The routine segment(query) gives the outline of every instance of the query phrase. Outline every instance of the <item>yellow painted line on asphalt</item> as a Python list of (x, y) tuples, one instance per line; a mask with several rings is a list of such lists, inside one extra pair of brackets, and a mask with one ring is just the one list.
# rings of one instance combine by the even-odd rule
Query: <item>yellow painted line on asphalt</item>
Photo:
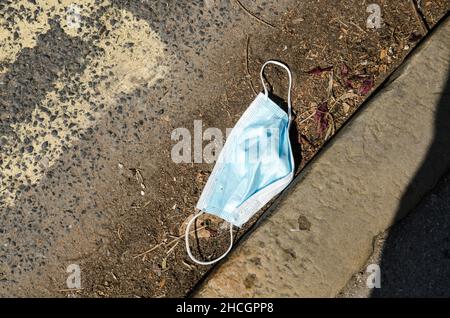
[[(58, 14), (61, 18), (61, 26), (68, 35), (77, 36), (77, 29), (74, 27), (76, 20), (72, 19), (75, 15), (71, 9), (81, 8), (79, 13), (81, 18), (88, 16), (102, 5), (109, 4), (105, 0), (99, 5), (95, 5), (95, 0), (41, 0), (37, 1), (37, 6), (26, 0), (20, 0), (7, 5), (7, 7), (21, 12), (25, 14), (33, 14), (38, 6), (42, 9), (37, 12), (35, 21), (29, 21), (26, 19), (22, 19), (18, 16), (14, 16), (14, 29), (9, 30), (4, 26), (8, 23), (5, 21), (6, 15), (0, 17), (0, 63), (13, 63), (23, 48), (32, 48), (36, 46), (38, 35), (47, 32), (50, 28), (49, 20), (54, 18)], [(19, 34), (19, 38), (14, 40), (14, 33), (16, 29)], [(0, 70), (0, 74), (6, 72), (7, 69)]]
[[(22, 142), (27, 137), (33, 140), (33, 151), (22, 155), (19, 150), (24, 145), (18, 144), (13, 148), (5, 149), (8, 154), (0, 167), (3, 177), (0, 181), (0, 189), (4, 188), (4, 203), (10, 206), (14, 205), (17, 188), (9, 189), (7, 180), (11, 178), (16, 182), (31, 185), (40, 181), (45, 174), (46, 170), (50, 168), (56, 163), (63, 153), (62, 145), (71, 146), (79, 140), (76, 134), (72, 134), (72, 129), (81, 132), (95, 125), (110, 108), (116, 104), (115, 98), (122, 93), (128, 93), (142, 85), (151, 85), (157, 80), (164, 77), (169, 67), (161, 62), (164, 60), (164, 45), (158, 36), (150, 27), (146, 21), (138, 19), (127, 11), (112, 7), (102, 17), (102, 22), (110, 32), (107, 36), (102, 37), (96, 45), (105, 50), (103, 56), (96, 56), (87, 64), (86, 68), (79, 81), (87, 84), (82, 86), (77, 95), (64, 102), (59, 99), (57, 92), (72, 84), (57, 80), (54, 91), (49, 92), (45, 98), (40, 104), (48, 109), (52, 114), (46, 114), (37, 108), (33, 111), (31, 122), (15, 124), (12, 128), (20, 137)], [(40, 32), (45, 31), (49, 26), (42, 22), (39, 26), (34, 24), (30, 25), (31, 30), (25, 34), (25, 39), (21, 39), (21, 48), (25, 45), (33, 45), (36, 35)], [(105, 108), (94, 111), (87, 98), (82, 96), (88, 93), (95, 97), (95, 105), (103, 103)], [(95, 89), (87, 85), (94, 77), (94, 75), (107, 76)], [(10, 60), (21, 50), (10, 44), (8, 54), (4, 54), (1, 58)], [(74, 3), (89, 3), (94, 1), (62, 1), (56, 12), (64, 10), (65, 6)], [(100, 30), (86, 28), (83, 32), (82, 38), (89, 38)], [(66, 27), (63, 29), (72, 36), (80, 36), (73, 33), (75, 29)], [(113, 18), (118, 21), (120, 27), (112, 28), (110, 22)], [(42, 1), (49, 10), (50, 4), (58, 1)], [(36, 127), (32, 124), (38, 118), (43, 118)], [(58, 132), (58, 138), (50, 134), (54, 129)], [(48, 143), (47, 149), (40, 149), (44, 142)], [(95, 117), (94, 121), (89, 120), (88, 113)], [(51, 115), (57, 115), (56, 120), (50, 121)], [(134, 46), (130, 47), (125, 44), (133, 42)], [(40, 161), (36, 160), (36, 155), (40, 155)], [(69, 129), (70, 124), (76, 124), (73, 128)], [(43, 6), (40, 0), (38, 5)]]

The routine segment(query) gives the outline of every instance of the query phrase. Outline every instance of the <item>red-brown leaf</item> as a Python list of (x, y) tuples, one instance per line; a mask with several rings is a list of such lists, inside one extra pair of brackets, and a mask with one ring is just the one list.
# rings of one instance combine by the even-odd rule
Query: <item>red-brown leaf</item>
[(341, 68), (341, 76), (344, 78), (348, 76), (350, 71), (349, 70), (348, 66), (345, 64), (343, 64)]
[(319, 134), (323, 134), (327, 129), (329, 124), (327, 117), (328, 109), (328, 105), (326, 101), (324, 102), (320, 103), (316, 110), (314, 117), (317, 124), (317, 131)]
[(316, 67), (312, 69), (307, 72), (308, 74), (317, 76), (320, 75), (325, 72), (330, 71), (333, 69), (333, 66), (331, 66), (323, 68), (319, 66)]
[(364, 80), (359, 88), (359, 92), (361, 95), (365, 95), (371, 91), (374, 85), (374, 80), (372, 79), (368, 79)]

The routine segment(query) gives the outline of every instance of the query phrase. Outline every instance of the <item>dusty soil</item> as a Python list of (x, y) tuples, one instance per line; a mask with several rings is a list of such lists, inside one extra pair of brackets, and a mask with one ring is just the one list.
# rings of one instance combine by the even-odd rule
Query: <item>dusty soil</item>
[[(89, 17), (78, 33), (72, 34), (55, 22), (39, 22), (49, 28), (35, 45), (23, 40), (25, 49), (13, 46), (14, 26), (7, 32), (12, 39), (1, 42), (10, 54), (2, 58), (1, 93), (7, 96), (1, 105), (2, 133), (9, 136), (2, 145), (14, 144), (2, 152), (2, 171), (14, 171), (3, 176), (2, 208), (0, 239), (3, 265), (0, 269), (0, 294), (103, 297), (171, 297), (187, 295), (209, 269), (194, 265), (185, 254), (182, 225), (194, 212), (194, 206), (214, 165), (203, 163), (175, 164), (171, 159), (171, 150), (175, 142), (170, 137), (175, 128), (184, 127), (193, 132), (193, 121), (201, 119), (204, 127), (217, 127), (223, 131), (234, 124), (262, 86), (259, 80), (259, 68), (266, 59), (275, 59), (287, 62), (294, 74), (293, 107), (296, 114), (293, 144), (299, 171), (397, 66), (427, 31), (409, 0), (380, 1), (383, 23), (380, 29), (366, 29), (367, 5), (361, 1), (313, 1), (241, 2), (247, 12), (235, 1), (178, 1), (160, 5), (147, 1), (90, 1)], [(228, 232), (217, 219), (205, 218), (193, 245), (198, 257), (209, 258), (222, 252), (227, 244)], [(275, 95), (286, 97), (287, 77), (282, 71), (269, 67), (265, 73)], [(82, 272), (82, 289), (67, 291), (65, 266), (72, 263), (79, 264)], [(25, 137), (33, 135), (41, 124), (33, 122), (49, 109), (52, 119), (47, 121), (30, 149)], [(2, 24), (20, 17), (20, 9), (11, 10), (8, 2), (2, 6)], [(27, 154), (30, 165), (43, 164), (45, 170), (21, 165), (22, 154)], [(63, 135), (66, 142), (45, 143), (51, 134)], [(256, 220), (262, 211), (237, 233), (239, 238)], [(18, 185), (12, 182), (16, 173), (28, 175)], [(31, 78), (23, 75), (30, 64), (36, 68)], [(66, 101), (73, 105), (83, 105), (67, 113)], [(29, 128), (18, 131), (17, 122)], [(49, 101), (48, 95), (55, 91), (57, 96)], [(79, 121), (79, 113), (86, 114), (83, 120)], [(54, 125), (60, 117), (66, 119)]]
[(448, 1), (444, 0), (416, 0), (417, 8), (419, 14), (422, 14), (429, 28), (433, 26), (447, 13), (449, 9), (449, 5)]

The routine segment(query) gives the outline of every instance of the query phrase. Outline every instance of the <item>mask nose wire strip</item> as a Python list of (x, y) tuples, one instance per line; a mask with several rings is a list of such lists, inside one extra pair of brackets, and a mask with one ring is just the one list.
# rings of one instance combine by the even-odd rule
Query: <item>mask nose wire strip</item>
[(283, 68), (287, 71), (289, 79), (288, 98), (288, 108), (289, 124), (291, 121), (291, 116), (292, 118), (291, 111), (292, 113), (291, 106), (291, 99), (292, 79), (292, 74), (288, 66), (280, 62), (272, 60), (268, 60), (270, 61), (265, 62), (261, 69), (260, 74), (261, 81), (263, 85), (264, 89), (264, 93), (267, 99), (268, 97), (268, 90), (264, 81), (263, 72), (265, 68), (268, 64), (273, 64), (279, 66)]
[(185, 237), (186, 249), (187, 253), (191, 259), (193, 261), (198, 264), (203, 265), (209, 265), (213, 264), (217, 262), (223, 258), (229, 253), (232, 248), (233, 244), (233, 226), (230, 222), (230, 244), (226, 252), (219, 257), (211, 261), (201, 261), (196, 259), (193, 255), (190, 248), (189, 241), (190, 229), (192, 225), (198, 217), (202, 215), (204, 212), (202, 211), (193, 217), (188, 223), (186, 227), (185, 233)]

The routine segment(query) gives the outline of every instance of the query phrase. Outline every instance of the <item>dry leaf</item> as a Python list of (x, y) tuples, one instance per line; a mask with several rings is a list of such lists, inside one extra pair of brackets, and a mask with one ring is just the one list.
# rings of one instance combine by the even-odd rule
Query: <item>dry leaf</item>
[(328, 107), (328, 103), (325, 101), (318, 106), (314, 115), (314, 118), (316, 122), (317, 126), (317, 130), (318, 134), (322, 135), (328, 128), (329, 124), (327, 116), (329, 110)]
[(328, 85), (327, 90), (327, 94), (329, 98), (332, 94), (334, 81), (333, 76), (333, 72), (330, 72)]
[[(207, 224), (211, 224), (211, 227), (217, 228), (220, 223), (225, 223), (219, 218), (211, 215), (205, 214), (204, 214), (199, 217), (198, 218), (196, 222), (197, 226), (197, 228), (199, 228), (206, 225)], [(199, 230), (195, 233), (190, 234), (199, 238), (207, 238), (211, 237), (211, 230), (206, 228), (204, 228)], [(184, 235), (185, 233), (186, 228), (187, 224), (194, 216), (194, 214), (190, 214), (181, 225), (179, 229), (179, 235)], [(195, 226), (191, 226), (191, 231), (195, 230)]]
[(358, 95), (352, 92), (348, 92), (338, 97), (337, 101), (343, 101), (349, 99), (353, 99), (358, 97)]
[(329, 122), (327, 131), (325, 136), (325, 140), (327, 140), (330, 136), (334, 134), (335, 130), (334, 126), (334, 121), (333, 116), (329, 113), (327, 113), (327, 118), (328, 122)]
[(343, 109), (343, 110), (345, 113), (346, 114), (348, 113), (350, 109), (350, 105), (349, 104), (344, 102), (342, 105)]
[(361, 86), (360, 87), (358, 91), (361, 95), (365, 95), (371, 91), (374, 85), (374, 80), (372, 79), (367, 79), (363, 81)]
[(341, 67), (340, 73), (343, 78), (347, 77), (348, 76), (350, 71), (348, 66), (344, 63)]
[(316, 75), (316, 76), (320, 75), (324, 72), (331, 71), (333, 68), (333, 66), (331, 66), (323, 68), (319, 66), (316, 67), (308, 71), (307, 73), (311, 75)]

